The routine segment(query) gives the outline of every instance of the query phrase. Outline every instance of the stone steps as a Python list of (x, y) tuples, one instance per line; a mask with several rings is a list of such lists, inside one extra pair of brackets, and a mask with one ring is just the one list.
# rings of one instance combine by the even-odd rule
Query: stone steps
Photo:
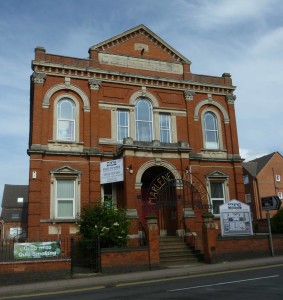
[(201, 257), (197, 254), (190, 248), (184, 242), (181, 237), (175, 236), (167, 236), (165, 237), (160, 237), (160, 264), (164, 266), (171, 266), (175, 265), (177, 266), (195, 264), (199, 262)]

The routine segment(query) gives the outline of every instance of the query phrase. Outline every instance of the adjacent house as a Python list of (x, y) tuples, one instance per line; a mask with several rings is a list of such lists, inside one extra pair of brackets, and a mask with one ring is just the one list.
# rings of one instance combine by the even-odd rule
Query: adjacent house
[[(253, 211), (254, 220), (266, 219), (266, 211), (262, 210), (261, 200), (263, 197), (274, 196), (278, 196), (282, 201), (283, 197), (283, 159), (282, 155), (278, 152), (274, 152), (269, 154), (250, 161), (243, 163), (244, 174), (245, 196), (245, 201), (250, 204), (252, 213)], [(271, 216), (277, 212), (274, 210), (270, 211)]]
[(28, 151), (30, 158), (28, 237), (32, 239), (73, 236), (78, 232), (77, 223), (82, 207), (91, 204), (105, 204), (125, 208), (131, 222), (129, 242), (134, 244), (144, 227), (146, 214), (154, 213), (158, 216), (160, 235), (202, 234), (202, 214), (210, 210), (218, 218), (220, 205), (232, 199), (245, 200), (244, 195), (242, 160), (239, 153), (235, 108), (235, 90), (230, 73), (215, 76), (192, 73), (190, 61), (144, 25), (140, 25), (88, 48), (88, 58), (77, 58), (47, 53), (44, 47), (36, 47), (32, 65), (30, 111), (30, 141)]
[(27, 235), (28, 202), (28, 185), (13, 185), (5, 184), (3, 194), (2, 204), (1, 221), (2, 227), (2, 233), (1, 240), (13, 239), (18, 240), (24, 240)]

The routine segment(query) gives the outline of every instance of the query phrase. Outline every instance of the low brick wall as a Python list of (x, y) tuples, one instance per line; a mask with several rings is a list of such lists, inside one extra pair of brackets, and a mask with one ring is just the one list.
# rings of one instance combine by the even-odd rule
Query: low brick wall
[(69, 258), (64, 260), (55, 260), (33, 261), (27, 261), (5, 262), (0, 262), (0, 285), (15, 284), (33, 282), (45, 280), (53, 280), (65, 278), (70, 277), (71, 262)]
[[(232, 237), (218, 237), (216, 241), (216, 246), (214, 250), (214, 257), (212, 257), (212, 262), (219, 262), (235, 260), (264, 257), (272, 255), (271, 254), (268, 235), (256, 235), (254, 236)], [(272, 239), (273, 243), (274, 255), (283, 255), (283, 235), (273, 235)]]
[(133, 248), (101, 249), (101, 269), (102, 273), (115, 273), (119, 272), (128, 271), (144, 270), (149, 269), (149, 264), (148, 247), (136, 247), (138, 248)]

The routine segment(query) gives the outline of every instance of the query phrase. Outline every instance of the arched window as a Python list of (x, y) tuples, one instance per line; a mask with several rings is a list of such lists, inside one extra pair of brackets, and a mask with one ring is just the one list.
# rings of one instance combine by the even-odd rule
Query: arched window
[(75, 112), (76, 108), (75, 103), (71, 100), (67, 98), (63, 98), (58, 102), (57, 107), (57, 140), (70, 141), (74, 141), (75, 139)]
[(205, 148), (210, 149), (218, 149), (219, 147), (219, 135), (218, 128), (217, 119), (214, 113), (210, 112), (206, 112), (204, 115), (204, 123), (205, 143)]
[(136, 103), (135, 107), (135, 111), (136, 133), (136, 140), (139, 141), (150, 141), (150, 143), (153, 139), (153, 118), (152, 105), (147, 99), (143, 98), (139, 98)]

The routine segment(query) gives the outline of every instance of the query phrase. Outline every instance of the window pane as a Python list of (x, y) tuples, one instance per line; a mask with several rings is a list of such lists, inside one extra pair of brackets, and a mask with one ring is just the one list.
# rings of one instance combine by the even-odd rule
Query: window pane
[(220, 206), (225, 202), (221, 200), (214, 200), (212, 201), (213, 209), (213, 214), (220, 214)]
[(136, 119), (138, 120), (151, 121), (152, 119), (152, 117), (151, 110), (152, 112), (151, 105), (147, 100), (139, 100), (136, 105)]
[(206, 134), (206, 141), (209, 143), (217, 143), (217, 133), (213, 131), (207, 131)]
[(136, 139), (139, 141), (152, 141), (153, 138), (152, 129), (153, 124), (152, 119), (152, 108), (151, 104), (148, 100), (142, 99), (141, 99), (137, 101), (135, 108), (136, 128)]
[(128, 137), (128, 129), (126, 128), (120, 127), (118, 133), (118, 141), (121, 142), (123, 141), (123, 139)]
[(128, 126), (128, 112), (126, 111), (119, 110), (118, 113), (118, 125), (121, 126)]
[(138, 122), (137, 127), (137, 140), (142, 141), (152, 141), (151, 124), (152, 123), (142, 122)]
[(65, 201), (67, 200), (59, 200), (58, 203), (58, 209), (57, 216), (60, 217), (73, 217), (73, 201), (71, 200)]
[(212, 201), (213, 214), (218, 214), (220, 213), (219, 209), (220, 205), (224, 204), (225, 200), (224, 189), (224, 183), (222, 182), (210, 182), (211, 201)]
[(118, 142), (122, 142), (125, 137), (126, 139), (129, 135), (129, 131), (128, 116), (128, 111), (124, 110), (118, 110), (117, 113), (117, 126), (118, 134), (117, 132), (118, 138)]
[(171, 140), (170, 119), (170, 115), (168, 114), (160, 114), (160, 141), (163, 142), (168, 142), (168, 144)]
[(223, 188), (223, 183), (211, 183), (211, 197), (214, 198), (222, 198), (224, 197)]
[(75, 193), (75, 187), (74, 189), (75, 184), (75, 180), (59, 179), (57, 181), (57, 217), (62, 218), (62, 217), (66, 217), (70, 218), (74, 217), (74, 205), (75, 197), (74, 199)]
[(74, 118), (74, 105), (72, 101), (66, 100), (61, 100), (59, 103), (59, 118), (62, 119), (69, 119), (73, 120)]
[(74, 123), (73, 121), (59, 120), (58, 121), (58, 139), (61, 140), (67, 140), (69, 141), (74, 140)]
[(61, 140), (72, 141), (75, 139), (75, 105), (72, 100), (64, 99), (63, 99), (58, 102), (57, 119), (57, 139)]
[(160, 134), (160, 141), (165, 143), (169, 143), (170, 141), (170, 136), (168, 131), (162, 131)]
[(207, 113), (205, 116), (205, 128), (208, 130), (216, 130), (217, 128), (216, 129), (216, 124), (214, 116), (210, 113)]
[(205, 141), (205, 147), (208, 148), (215, 149), (219, 148), (218, 134), (217, 121), (216, 117), (212, 113), (208, 112), (209, 113), (205, 113), (204, 117), (204, 121)]
[(74, 196), (74, 181), (72, 180), (57, 180), (57, 198), (63, 198), (61, 199), (72, 198), (73, 200)]

